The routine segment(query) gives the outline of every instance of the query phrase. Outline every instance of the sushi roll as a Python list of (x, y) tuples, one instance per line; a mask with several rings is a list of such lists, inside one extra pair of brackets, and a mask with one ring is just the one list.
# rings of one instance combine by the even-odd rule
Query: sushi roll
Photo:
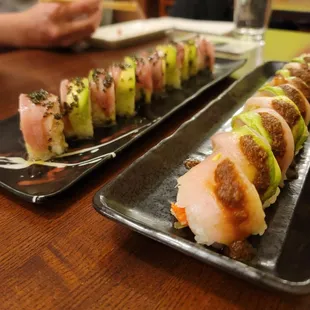
[(253, 110), (260, 108), (269, 108), (274, 110), (282, 116), (285, 120), (289, 126), (292, 132), (294, 138), (295, 146), (295, 154), (301, 149), (303, 144), (308, 136), (308, 131), (305, 123), (299, 111), (297, 106), (291, 100), (285, 96), (276, 96), (274, 97), (253, 97), (247, 100), (244, 107), (244, 111), (248, 111)]
[(182, 81), (184, 81), (188, 80), (190, 76), (189, 71), (189, 46), (183, 42), (174, 42), (171, 44), (174, 44), (177, 50), (177, 65), (181, 71), (181, 77)]
[(165, 91), (166, 71), (166, 64), (165, 57), (160, 52), (156, 52), (151, 55), (148, 59), (151, 65), (153, 90), (156, 93), (162, 93)]
[(195, 40), (192, 39), (185, 42), (185, 43), (188, 47), (189, 51), (189, 74), (191, 77), (197, 75), (199, 71), (197, 57), (197, 48)]
[(291, 76), (299, 77), (302, 80), (309, 86), (310, 86), (310, 71), (309, 64), (305, 63), (292, 62), (287, 64), (283, 67), (284, 70), (288, 70), (290, 72)]
[(169, 45), (163, 45), (157, 46), (156, 50), (157, 50), (159, 54), (165, 57), (166, 72), (165, 77), (165, 82), (166, 86), (169, 86), (176, 89), (180, 89), (181, 87), (181, 72), (180, 68), (177, 63), (177, 51), (176, 47), (172, 44), (167, 44)]
[(267, 85), (261, 88), (257, 94), (257, 96), (266, 96), (270, 97), (279, 96), (286, 96), (295, 103), (299, 110), (307, 126), (308, 126), (310, 119), (310, 105), (308, 101), (301, 91), (299, 89), (292, 85), (287, 83), (288, 84), (284, 84), (277, 86), (273, 86)]
[(20, 128), (24, 138), (29, 160), (38, 160), (45, 161), (50, 159), (65, 152), (68, 146), (63, 133), (64, 125), (60, 108), (59, 98), (55, 95), (51, 94), (46, 91), (41, 89), (41, 90), (27, 94), (21, 94), (19, 98)]
[(261, 108), (253, 111), (241, 113), (232, 118), (232, 128), (236, 129), (246, 125), (251, 128), (267, 140), (278, 163), (282, 173), (282, 181), (286, 179), (286, 173), (294, 158), (294, 149), (295, 149), (293, 136), (289, 126), (280, 114), (273, 110), (268, 108)]
[(116, 115), (126, 117), (131, 117), (136, 114), (135, 107), (136, 85), (135, 69), (134, 66), (124, 63), (114, 64), (110, 67), (109, 72), (112, 76), (114, 80), (115, 86)]
[(140, 100), (142, 97), (144, 102), (148, 104), (151, 103), (151, 102), (153, 91), (152, 66), (150, 62), (147, 58), (139, 57), (125, 57), (125, 63), (129, 64), (135, 68), (136, 80), (136, 100)]
[(61, 98), (61, 102), (64, 113), (64, 122), (65, 126), (64, 130), (66, 138), (70, 138), (85, 139), (92, 138), (94, 134), (92, 120), (92, 115), (91, 106), (89, 98), (89, 82), (87, 78), (82, 78), (78, 77), (67, 80), (62, 80), (60, 88)]
[(207, 68), (212, 72), (214, 68), (215, 58), (215, 53), (213, 45), (204, 37), (202, 36), (198, 36), (195, 41), (197, 49), (197, 66), (199, 71), (204, 70)]
[(115, 124), (116, 117), (115, 100), (115, 92), (114, 81), (110, 73), (103, 69), (94, 69), (90, 71), (89, 78), (90, 95), (93, 125), (98, 126), (107, 126)]
[(304, 63), (308, 63), (309, 65), (310, 61), (310, 54), (304, 54), (300, 55), (300, 56), (293, 59), (292, 62)]
[(278, 187), (281, 181), (281, 171), (269, 144), (265, 139), (250, 128), (246, 126), (243, 126), (231, 132), (224, 132), (214, 135), (211, 139), (214, 152), (220, 151), (222, 154), (226, 154), (242, 171), (246, 175), (249, 180), (255, 187), (263, 203), (269, 206), (270, 202), (274, 202), (279, 192)]
[(215, 243), (220, 244), (229, 245), (238, 240), (243, 240), (251, 235), (262, 235), (266, 229), (265, 216), (259, 196), (255, 188), (248, 179), (241, 169), (227, 155), (220, 152), (215, 152), (178, 179), (178, 188), (177, 201), (171, 207), (171, 212), (180, 222), (175, 227), (185, 227), (187, 224), (195, 236), (195, 240), (201, 244), (211, 245)]
[(280, 70), (278, 71), (277, 71), (276, 75), (273, 79), (270, 84), (273, 86), (278, 86), (284, 84), (289, 84), (295, 87), (301, 91), (308, 101), (309, 99), (310, 101), (310, 86), (307, 85), (303, 80), (298, 77), (296, 77), (292, 76), (288, 70)]

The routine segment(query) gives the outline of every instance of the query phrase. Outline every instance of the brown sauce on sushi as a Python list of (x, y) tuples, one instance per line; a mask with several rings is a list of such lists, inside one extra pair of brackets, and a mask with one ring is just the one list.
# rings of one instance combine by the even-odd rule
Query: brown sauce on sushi
[(296, 77), (291, 80), (290, 79), (290, 83), (301, 91), (308, 100), (310, 99), (310, 87), (309, 87), (299, 78)]
[(260, 115), (263, 127), (267, 130), (272, 139), (272, 145), (271, 143), (272, 150), (276, 158), (282, 158), (285, 154), (286, 148), (287, 146), (285, 138), (284, 140), (284, 136), (283, 129), (281, 123), (277, 118), (270, 114), (265, 112), (260, 112), (259, 115)]
[(272, 106), (285, 120), (288, 124), (290, 128), (292, 128), (296, 125), (300, 118), (300, 115), (293, 105), (283, 100), (276, 99), (272, 101)]
[(284, 84), (279, 86), (284, 92), (286, 96), (294, 102), (297, 106), (303, 118), (305, 118), (306, 114), (306, 110), (305, 103), (302, 97), (298, 91), (299, 90), (297, 90), (288, 84)]
[(262, 147), (257, 144), (251, 135), (245, 135), (240, 138), (240, 146), (243, 153), (247, 158), (250, 163), (256, 168), (256, 174), (253, 183), (257, 190), (260, 195), (264, 193), (268, 188), (270, 184), (270, 172), (267, 161), (268, 159), (268, 154)]
[(301, 68), (299, 69), (292, 68), (288, 68), (289, 71), (292, 76), (294, 76), (298, 77), (302, 80), (309, 86), (310, 84), (310, 69), (308, 68), (308, 64), (301, 64)]
[(215, 184), (215, 189), (214, 191), (217, 198), (223, 207), (225, 212), (230, 219), (232, 223), (235, 230), (236, 239), (242, 239), (247, 236), (247, 232), (242, 231), (241, 225), (248, 220), (247, 203), (246, 198), (244, 194), (245, 190), (243, 183), (239, 176), (234, 164), (230, 159), (226, 159), (219, 163), (216, 169), (214, 174)]

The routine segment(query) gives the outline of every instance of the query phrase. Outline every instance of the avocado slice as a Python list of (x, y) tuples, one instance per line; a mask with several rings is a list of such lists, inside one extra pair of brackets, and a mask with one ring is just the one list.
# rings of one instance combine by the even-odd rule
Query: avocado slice
[(190, 48), (188, 44), (184, 43), (184, 58), (181, 71), (181, 76), (182, 80), (188, 80), (190, 76), (189, 73), (189, 58)]
[(165, 84), (174, 88), (179, 89), (181, 88), (181, 72), (179, 68), (177, 66), (177, 51), (176, 47), (171, 44), (167, 44), (169, 45), (161, 45), (156, 47), (157, 51), (162, 53), (165, 55), (166, 69), (165, 80)]
[(92, 119), (91, 112), (91, 106), (89, 98), (89, 83), (87, 78), (81, 78), (77, 77), (70, 80), (68, 86), (68, 91), (66, 101), (68, 116), (71, 125), (71, 129), (67, 130), (65, 133), (67, 137), (75, 137), (79, 139), (89, 138), (93, 137), (94, 132), (93, 129)]
[(116, 114), (120, 116), (130, 117), (135, 115), (135, 109), (136, 87), (135, 65), (125, 64), (121, 66), (121, 73), (119, 79), (116, 83), (115, 89), (116, 103)]
[(188, 45), (189, 51), (189, 61), (188, 59), (189, 67), (189, 74), (190, 76), (194, 76), (197, 75), (198, 71), (197, 56), (197, 48), (195, 43), (194, 40), (189, 40), (186, 44)]
[(274, 86), (266, 85), (259, 89), (260, 92), (268, 92), (275, 96), (285, 96), (285, 94), (282, 88), (278, 86)]

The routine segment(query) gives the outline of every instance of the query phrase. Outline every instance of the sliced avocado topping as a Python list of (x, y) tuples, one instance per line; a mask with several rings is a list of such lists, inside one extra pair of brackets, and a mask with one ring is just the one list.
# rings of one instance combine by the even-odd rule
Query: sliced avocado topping
[(279, 87), (278, 86), (274, 86), (266, 85), (259, 89), (259, 91), (264, 92), (268, 92), (272, 94), (272, 95), (279, 96), (284, 96), (285, 94), (283, 90)]

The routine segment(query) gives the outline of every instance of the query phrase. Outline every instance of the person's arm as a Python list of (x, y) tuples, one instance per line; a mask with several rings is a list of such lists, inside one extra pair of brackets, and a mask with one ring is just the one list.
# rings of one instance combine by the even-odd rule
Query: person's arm
[(91, 36), (100, 23), (102, 11), (100, 0), (82, 0), (68, 4), (48, 3), (40, 3), (28, 10), (20, 13), (6, 13), (0, 14), (0, 46), (11, 47), (41, 47), (64, 46), (69, 46)]
[(141, 19), (146, 19), (146, 16), (142, 9), (140, 3), (139, 5), (139, 1), (133, 1), (137, 3), (137, 6), (138, 8), (136, 12), (131, 12), (115, 11), (114, 14), (114, 21), (118, 23), (132, 20)]

